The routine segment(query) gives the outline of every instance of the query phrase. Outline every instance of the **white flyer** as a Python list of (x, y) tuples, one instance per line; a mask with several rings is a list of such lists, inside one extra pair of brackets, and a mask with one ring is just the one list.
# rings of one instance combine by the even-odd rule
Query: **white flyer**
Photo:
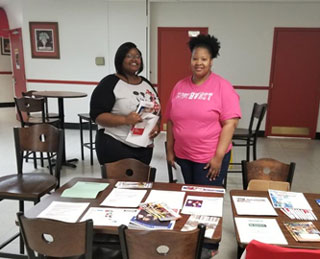
[(138, 207), (141, 202), (147, 191), (148, 190), (141, 190), (114, 188), (101, 204), (101, 206), (122, 207)]
[(264, 197), (260, 197), (240, 196), (233, 196), (233, 201), (238, 215), (259, 215), (272, 216), (276, 216), (278, 215), (268, 199), (268, 198)]
[(287, 208), (302, 209), (313, 210), (310, 206), (303, 193), (297, 192), (290, 192), (274, 190), (269, 190), (269, 195), (271, 200), (274, 207), (275, 208)]
[(172, 209), (176, 209), (180, 210), (182, 208), (184, 196), (185, 196), (185, 192), (177, 191), (171, 191), (155, 190), (151, 190), (151, 191), (145, 202), (146, 203), (153, 203), (151, 202), (159, 203), (163, 202)]

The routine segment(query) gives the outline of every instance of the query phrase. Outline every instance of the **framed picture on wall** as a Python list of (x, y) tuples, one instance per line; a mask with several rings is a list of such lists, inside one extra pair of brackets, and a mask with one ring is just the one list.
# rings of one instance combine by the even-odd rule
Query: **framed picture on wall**
[(1, 54), (4, 55), (10, 55), (11, 51), (10, 50), (10, 40), (7, 38), (3, 38), (2, 36), (1, 41)]
[(60, 57), (59, 43), (58, 26), (58, 22), (29, 22), (30, 35), (31, 49), (32, 58), (48, 58), (59, 59)]

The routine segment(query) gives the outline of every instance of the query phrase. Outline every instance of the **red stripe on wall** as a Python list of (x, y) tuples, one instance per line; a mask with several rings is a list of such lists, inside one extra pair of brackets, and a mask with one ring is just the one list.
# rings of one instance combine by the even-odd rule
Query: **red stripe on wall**
[(40, 83), (57, 84), (69, 84), (92, 85), (96, 85), (100, 82), (88, 81), (81, 81), (63, 80), (54, 80), (36, 79), (27, 79), (27, 82), (30, 83)]
[(0, 71), (0, 75), (1, 74), (11, 75), (13, 73), (10, 71)]
[(235, 89), (246, 90), (269, 90), (269, 86), (239, 86), (235, 85), (234, 87)]

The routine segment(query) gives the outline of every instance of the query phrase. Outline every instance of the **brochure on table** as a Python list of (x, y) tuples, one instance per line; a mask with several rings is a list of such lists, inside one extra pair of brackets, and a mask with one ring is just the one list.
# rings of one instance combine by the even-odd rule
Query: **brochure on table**
[(272, 216), (276, 216), (278, 215), (268, 199), (269, 198), (261, 197), (260, 197), (238, 196), (233, 196), (233, 201), (238, 215), (259, 215)]
[(259, 218), (245, 218), (235, 217), (235, 221), (241, 243), (248, 243), (254, 239), (261, 242), (266, 243), (273, 244), (288, 245), (287, 241), (280, 228), (276, 220), (275, 219)]
[(197, 215), (191, 215), (181, 230), (182, 231), (189, 231), (193, 230), (197, 228), (198, 224), (202, 223), (202, 224), (206, 225), (205, 236), (205, 237), (210, 239), (213, 235), (216, 228), (219, 222), (220, 218), (218, 217), (209, 216)]
[(84, 221), (88, 219), (92, 219), (95, 226), (120, 226), (121, 224), (128, 225), (132, 217), (133, 217), (137, 214), (139, 210), (137, 209), (130, 209), (114, 208), (94, 207), (90, 207), (86, 214), (82, 217), (81, 221)]
[(138, 207), (146, 193), (147, 193), (147, 190), (142, 190), (124, 189), (114, 188), (101, 204), (101, 206), (122, 207)]
[(205, 187), (194, 186), (190, 186), (186, 185), (187, 186), (182, 186), (182, 191), (193, 192), (205, 192), (216, 193), (220, 193), (225, 194), (225, 189), (221, 188)]
[(77, 183), (72, 186), (72, 187), (65, 190), (63, 192), (60, 197), (77, 198), (82, 198), (95, 199), (98, 193), (108, 187), (109, 183), (88, 182), (83, 181), (78, 181)]
[(37, 216), (37, 218), (45, 218), (57, 220), (67, 222), (74, 223), (78, 220), (81, 215), (85, 210), (88, 207), (89, 203), (85, 202), (86, 203), (78, 202), (67, 202), (53, 201), (50, 205)]
[(285, 226), (296, 241), (301, 242), (320, 242), (320, 233), (319, 231), (312, 222), (303, 222), (299, 221), (301, 222), (290, 222), (284, 223)]
[(308, 202), (303, 194), (303, 193), (294, 192), (290, 192), (274, 190), (269, 190), (269, 195), (271, 200), (274, 207), (275, 208), (288, 208), (303, 209), (312, 210)]
[(151, 182), (139, 182), (123, 181), (118, 181), (115, 186), (117, 188), (131, 189), (148, 188), (152, 188), (153, 183)]
[(151, 190), (151, 191), (146, 200), (145, 203), (151, 203), (153, 202), (158, 203), (162, 203), (162, 202), (166, 203), (166, 205), (172, 209), (175, 209), (180, 210), (182, 207), (185, 194), (185, 192), (175, 191), (169, 191), (155, 190)]
[(185, 203), (181, 212), (183, 214), (189, 214), (202, 215), (211, 216), (222, 217), (223, 205), (223, 198), (221, 197), (212, 197), (192, 196), (187, 196)]

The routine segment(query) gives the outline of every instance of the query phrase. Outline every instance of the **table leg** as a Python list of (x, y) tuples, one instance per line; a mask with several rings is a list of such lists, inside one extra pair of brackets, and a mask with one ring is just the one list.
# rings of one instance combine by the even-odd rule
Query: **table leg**
[(63, 98), (58, 98), (58, 105), (60, 124), (60, 128), (62, 129), (63, 133), (63, 144), (62, 165), (68, 166), (74, 168), (76, 168), (76, 165), (74, 164), (72, 164), (72, 162), (76, 162), (79, 160), (76, 158), (68, 160), (66, 158), (66, 151), (65, 138), (65, 134), (64, 117), (64, 107)]

